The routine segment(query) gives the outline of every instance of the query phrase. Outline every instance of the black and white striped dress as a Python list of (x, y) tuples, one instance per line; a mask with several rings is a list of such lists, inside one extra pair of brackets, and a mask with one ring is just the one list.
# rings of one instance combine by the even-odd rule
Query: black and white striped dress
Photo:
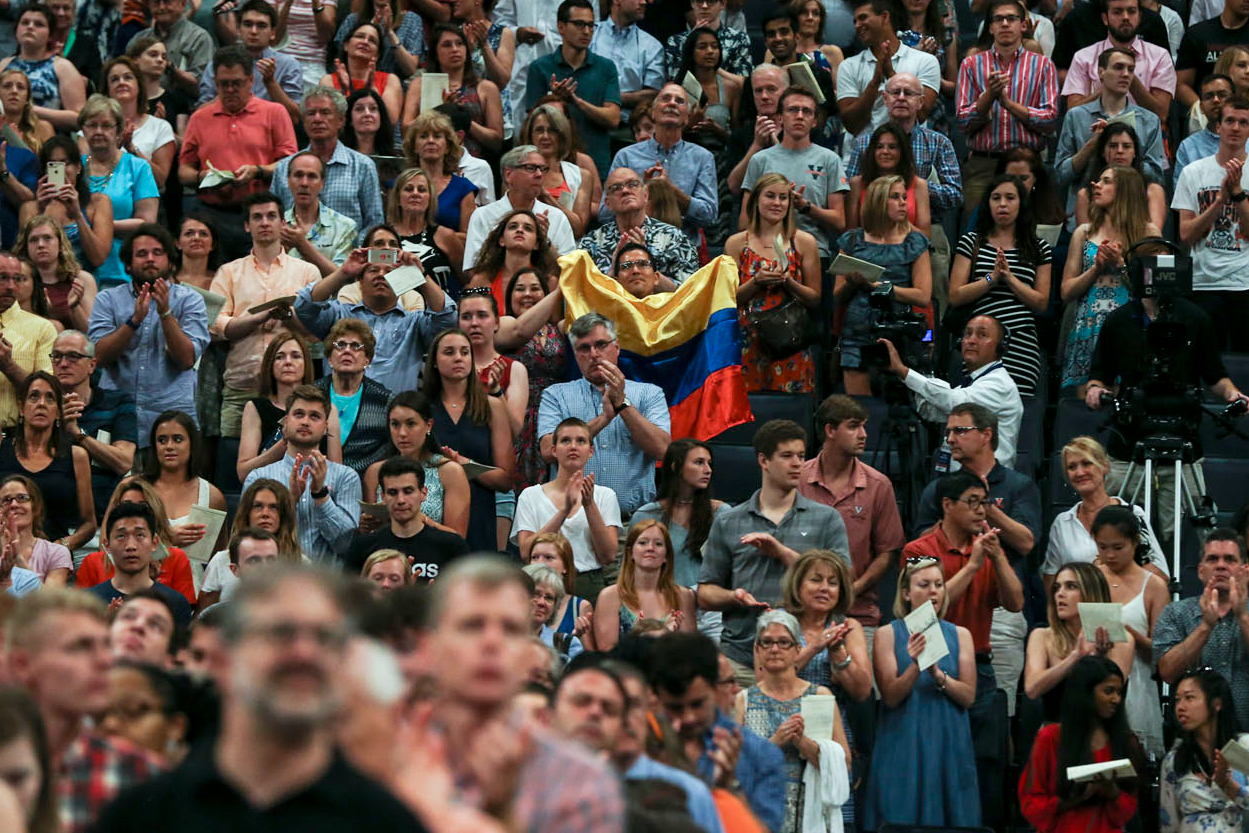
[[(968, 318), (978, 315), (990, 315), (1002, 322), (1010, 331), (1010, 347), (1003, 359), (1004, 365), (1016, 383), (1023, 398), (1035, 396), (1039, 376), (1044, 370), (1044, 360), (1038, 342), (1035, 314), (1006, 285), (996, 285), (986, 294), (975, 301), (968, 313)], [(991, 276), (996, 260), (996, 247), (986, 243), (976, 252), (977, 232), (970, 232), (963, 235), (958, 242), (956, 252), (972, 261), (970, 281), (982, 281)], [(1005, 257), (1012, 272), (1017, 279), (1031, 286), (1035, 285), (1036, 268), (1052, 261), (1052, 250), (1046, 241), (1038, 240), (1040, 263), (1026, 264), (1021, 261), (1019, 249), (1004, 250)]]

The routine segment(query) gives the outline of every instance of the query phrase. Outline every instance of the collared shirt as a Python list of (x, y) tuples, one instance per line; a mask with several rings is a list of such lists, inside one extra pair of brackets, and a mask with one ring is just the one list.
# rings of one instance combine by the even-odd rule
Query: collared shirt
[[(849, 542), (849, 553), (855, 578), (861, 576), (873, 560), (882, 553), (897, 551), (907, 542), (892, 484), (888, 477), (858, 459), (853, 460), (848, 484), (842, 492), (835, 494), (823, 479), (821, 465), (825, 451), (818, 455), (804, 463), (798, 489), (801, 495), (838, 511), (845, 525)], [(868, 626), (879, 625), (878, 589), (874, 586), (856, 595), (854, 604), (847, 614)]]
[(386, 831), (396, 833), (423, 833), (425, 829), (409, 809), (379, 784), (360, 773), (337, 752), (317, 779), (265, 806), (256, 806), (217, 768), (215, 743), (197, 745), (179, 767), (147, 782), (122, 797), (103, 813), (97, 829), (101, 833), (121, 833), (138, 830), (167, 830), (182, 833), (214, 833), (225, 830), (252, 831)]
[[(229, 113), (223, 111), (219, 97), (191, 113), (178, 161), (180, 165), (188, 165), (202, 171), (210, 161), (219, 170), (232, 171), (244, 165), (268, 165), (297, 151), (294, 129), (289, 113), (282, 105), (252, 96), (239, 112)], [(250, 182), (230, 185), (197, 194), (197, 198), (207, 204), (220, 207), (237, 205), (249, 194), (265, 190), (267, 186), (262, 177), (257, 177)], [(274, 185), (284, 184), (284, 173), (281, 180), (274, 178)]]
[[(1006, 515), (1027, 528), (1032, 534), (1035, 542), (1040, 540), (1042, 515), (1040, 493), (1036, 483), (1031, 478), (996, 462), (985, 478), (989, 487), (989, 500)], [(937, 480), (931, 480), (925, 488), (921, 496), (916, 522), (916, 530), (927, 532), (942, 519), (942, 510), (936, 495)], [(1004, 546), (1008, 558), (1018, 571), (1025, 566), (1024, 557), (1029, 554)]]
[[(1146, 90), (1160, 89), (1173, 95), (1176, 87), (1176, 73), (1173, 60), (1168, 49), (1145, 41), (1138, 35), (1129, 47), (1136, 56), (1135, 73)], [(1108, 37), (1102, 41), (1083, 48), (1075, 53), (1060, 93), (1065, 97), (1071, 95), (1087, 95), (1100, 88), (1098, 61), (1101, 54), (1117, 45)]]
[[(297, 523), (301, 548), (305, 557), (314, 562), (337, 564), (348, 550), (359, 520), (362, 491), (359, 474), (347, 466), (327, 460), (326, 486), (330, 491), (328, 498), (320, 504), (311, 497), (311, 479), (296, 503)], [(288, 484), (295, 460), (288, 452), (281, 460), (253, 470), (243, 483), (243, 492), (258, 478), (271, 478), (282, 484)]]
[[(573, 78), (577, 84), (576, 95), (593, 106), (601, 106), (611, 103), (620, 104), (620, 91), (617, 70), (613, 62), (590, 51), (586, 52), (583, 63), (575, 68), (568, 63), (561, 48), (548, 55), (538, 58), (529, 65), (524, 110), (528, 111), (540, 97), (548, 92), (552, 76), (558, 81)], [(603, 170), (610, 161), (610, 138), (608, 129), (588, 119), (581, 107), (570, 107), (569, 116), (588, 153), (599, 170)]]
[[(610, 16), (598, 23), (589, 47), (590, 51), (615, 64), (618, 74), (620, 92), (635, 92), (646, 87), (658, 91), (666, 80), (663, 44), (635, 23), (620, 28)], [(622, 115), (627, 115), (629, 111), (622, 107)]]
[(999, 443), (994, 457), (1005, 466), (1013, 466), (1014, 462), (1023, 412), (1022, 400), (1015, 382), (1000, 361), (995, 361), (970, 373), (971, 381), (966, 385), (954, 387), (944, 380), (927, 377), (911, 369), (904, 380), (905, 385), (917, 395), (920, 414), (925, 420), (944, 423), (951, 409), (958, 404), (973, 402), (987, 407), (997, 415), (999, 422)]
[[(513, 210), (513, 205), (508, 194), (505, 193), (498, 201), (476, 208), (471, 216), (467, 231), (463, 263), (463, 269), (467, 271), (472, 269), (485, 240), (504, 216)], [(532, 210), (537, 214), (547, 217), (549, 224), (547, 235), (549, 241), (562, 256), (576, 248), (573, 232), (565, 214), (557, 207), (541, 202), (535, 202)]]
[(294, 310), (308, 331), (323, 339), (335, 322), (343, 318), (357, 318), (363, 320), (373, 332), (376, 339), (374, 359), (366, 369), (365, 375), (393, 391), (415, 390), (418, 386), (425, 355), (434, 337), (444, 329), (457, 327), (458, 308), (451, 296), (446, 296), (444, 309), (438, 313), (427, 310), (406, 311), (397, 306), (383, 313), (376, 313), (361, 303), (351, 304), (334, 300), (315, 302), (311, 300), (311, 285), (297, 292)]
[[(748, 34), (743, 30), (721, 24), (715, 31), (721, 48), (722, 68), (729, 72), (748, 79), (753, 68), (751, 57), (751, 44)], [(680, 67), (685, 42), (692, 30), (688, 29), (668, 38), (665, 47), (665, 60), (667, 77), (673, 78)]]
[[(559, 741), (548, 733), (536, 734), (532, 750), (523, 762), (511, 814), (516, 829), (533, 833), (622, 833), (624, 829), (624, 805), (621, 780), (616, 773), (581, 747)], [(480, 789), (470, 784), (461, 798), (474, 806), (480, 806)]]
[(162, 35), (154, 26), (140, 31), (134, 37), (153, 37), (165, 43), (167, 49), (169, 64), (165, 77), (172, 83), (174, 70), (182, 70), (198, 78), (210, 64), (214, 49), (212, 36), (204, 29), (185, 17), (179, 17), (170, 27), (168, 32)]
[(1191, 134), (1182, 140), (1177, 150), (1173, 174), (1173, 181), (1178, 183), (1183, 170), (1187, 165), (1199, 159), (1216, 154), (1219, 148), (1220, 140), (1217, 134), (1207, 128)]
[[(917, 172), (929, 180), (930, 202), (933, 208), (950, 209), (960, 206), (963, 202), (961, 172), (953, 145), (948, 137), (917, 123), (910, 133), (912, 150)], [(862, 154), (868, 148), (871, 136), (869, 132), (855, 139), (846, 158), (846, 177), (851, 178), (861, 173)], [(938, 181), (931, 179), (930, 172), (935, 172)]]
[[(837, 69), (836, 85), (836, 98), (840, 100), (862, 96), (876, 74), (877, 58), (871, 49), (864, 49), (856, 55), (843, 61)], [(900, 43), (898, 51), (890, 58), (894, 73), (909, 73), (917, 76), (923, 87), (939, 92), (942, 72), (941, 66), (934, 55)], [(883, 96), (879, 92), (873, 104), (869, 123), (858, 135), (870, 136), (875, 129), (889, 120)], [(882, 78), (879, 82), (879, 90), (883, 90), (888, 79)]]
[[(0, 331), (12, 347), (12, 361), (28, 373), (40, 370), (51, 372), (52, 367), (49, 355), (57, 334), (55, 328), (49, 320), (21, 309), (15, 300), (9, 308), (0, 314)], [(9, 427), (18, 423), (19, 410), (14, 385), (7, 376), (0, 374), (0, 426)]]
[[(764, 554), (752, 545), (742, 543), (741, 538), (749, 532), (767, 532), (783, 545), (801, 553), (811, 549), (826, 549), (838, 553), (849, 563), (850, 546), (845, 524), (837, 510), (796, 494), (792, 506), (778, 525), (763, 514), (759, 506), (760, 490), (746, 502), (716, 515), (703, 548), (703, 563), (699, 578), (699, 584), (712, 584), (731, 590), (743, 587), (759, 601), (778, 607), (781, 600), (781, 580), (786, 568), (779, 560)], [(735, 607), (723, 613), (722, 651), (732, 660), (750, 666), (758, 609)]]
[(723, 828), (715, 807), (715, 803), (707, 786), (699, 779), (682, 770), (658, 762), (643, 754), (638, 757), (624, 773), (624, 779), (629, 780), (655, 779), (669, 782), (683, 789), (686, 795), (686, 806), (691, 818), (697, 826), (707, 833), (722, 833)]
[[(180, 369), (172, 361), (156, 304), (152, 302), (137, 331), (131, 331), (126, 323), (135, 315), (135, 298), (133, 284), (123, 284), (102, 290), (98, 293), (89, 322), (88, 337), (95, 342), (124, 326), (130, 334), (127, 345), (114, 362), (102, 366), (100, 387), (130, 392), (135, 398), (138, 421), (138, 445), (146, 448), (152, 423), (163, 410), (180, 409), (195, 418), (196, 369)], [(210, 342), (204, 298), (193, 289), (175, 282), (169, 288), (169, 309), (192, 344), (196, 361)]]
[[(1078, 503), (1054, 518), (1049, 531), (1047, 549), (1041, 569), (1042, 575), (1055, 576), (1063, 564), (1070, 562), (1093, 563), (1098, 554), (1096, 542), (1077, 514), (1082, 504)], [(1136, 516), (1143, 534), (1143, 541), (1148, 544), (1148, 557), (1151, 564), (1165, 575), (1170, 575), (1170, 566), (1167, 562), (1167, 553), (1156, 538), (1144, 509), (1135, 505), (1128, 505)]]
[[(338, 141), (329, 160), (325, 165), (324, 183), (319, 198), (321, 203), (344, 215), (356, 224), (359, 240), (367, 230), (385, 221), (382, 206), (381, 190), (376, 165), (373, 160)], [(293, 200), (288, 181), (288, 172), (292, 154), (277, 163), (272, 179), (272, 190), (285, 207), (291, 207)]]
[[(309, 242), (324, 256), (337, 266), (341, 266), (355, 246), (359, 235), (356, 224), (348, 217), (321, 203), (318, 207), (318, 217), (306, 235)], [(285, 221), (292, 224), (296, 222), (293, 204), (284, 214)], [(292, 258), (303, 259), (297, 248), (292, 247), (288, 252)]]
[(786, 783), (784, 755), (777, 746), (745, 726), (740, 726), (718, 709), (716, 721), (703, 737), (704, 752), (696, 763), (696, 772), (706, 783), (713, 783), (715, 764), (709, 753), (715, 748), (714, 729), (720, 727), (731, 732), (740, 728), (742, 744), (736, 772), (742, 794), (750, 808), (768, 830), (776, 831), (784, 828)]
[[(137, 417), (134, 397), (130, 392), (106, 389), (99, 386), (99, 376), (102, 371), (97, 370), (91, 380), (91, 397), (78, 420), (79, 429), (84, 433), (103, 442), (107, 441), (101, 434), (106, 432), (108, 444), (122, 441), (137, 444)], [(91, 473), (92, 491), (97, 518), (103, 518), (113, 491), (121, 478), (114, 470), (103, 465), (92, 455), (91, 460)]]
[[(964, 59), (959, 68), (957, 87), (956, 112), (958, 124), (966, 131), (969, 150), (983, 152), (1000, 152), (1018, 146), (1038, 149), (1044, 146), (1046, 137), (1058, 128), (1058, 92), (1056, 68), (1050, 59), (1020, 47), (1009, 64), (1003, 64), (994, 46), (984, 51)], [(1028, 118), (1026, 123), (1004, 108), (998, 99), (992, 102), (987, 118), (980, 117), (975, 109), (976, 100), (987, 87), (990, 73), (1007, 71), (1011, 77), (1004, 95), (1027, 108)]]
[[(212, 281), (210, 291), (224, 297), (225, 301), (216, 319), (208, 328), (214, 337), (226, 340), (225, 329), (233, 319), (247, 314), (249, 309), (265, 302), (297, 293), (302, 288), (321, 279), (320, 271), (311, 264), (280, 253), (267, 270), (262, 268), (254, 254), (250, 253), (244, 257), (221, 265)], [(238, 390), (259, 390), (259, 376), (263, 355), (280, 322), (270, 320), (244, 336), (231, 339), (224, 372), (225, 385)]]
[[(1072, 186), (1068, 200), (1068, 212), (1074, 214), (1077, 187), (1087, 178), (1085, 170), (1075, 171), (1073, 164), (1074, 157), (1093, 134), (1092, 126), (1097, 120), (1111, 118), (1104, 110), (1100, 97), (1082, 105), (1070, 108), (1065, 115), (1054, 160), (1055, 176), (1061, 186)], [(1161, 182), (1166, 161), (1159, 120), (1154, 113), (1129, 101), (1122, 112), (1135, 113), (1135, 129), (1141, 161), (1147, 178)]]
[[(655, 270), (679, 284), (699, 268), (697, 251), (681, 229), (647, 215), (641, 227)], [(621, 237), (620, 227), (614, 220), (601, 225), (578, 241), (577, 247), (587, 251), (597, 267), (605, 274), (609, 274), (613, 267), (612, 260)]]
[(458, 164), (458, 173), (470, 181), (473, 185), (477, 186), (476, 201), (477, 206), (483, 206), (496, 200), (493, 173), (489, 163), (484, 160), (473, 156), (467, 149), (463, 149)]
[[(615, 492), (622, 517), (627, 518), (637, 509), (655, 497), (654, 468), (656, 459), (646, 454), (636, 443), (623, 417), (617, 415), (594, 438), (594, 452), (585, 467), (585, 475), (593, 474), (597, 485), (606, 486)], [(549, 386), (542, 391), (538, 414), (537, 435), (539, 439), (553, 432), (563, 419), (574, 416), (590, 423), (602, 413), (602, 391), (582, 378)], [(640, 415), (653, 425), (668, 433), (671, 429), (668, 406), (661, 388), (652, 384), (625, 380), (625, 396)]]
[(66, 833), (83, 833), (93, 826), (106, 807), (125, 789), (145, 782), (164, 768), (160, 756), (118, 738), (107, 738), (84, 732), (75, 738), (61, 760), (59, 776), (56, 781), (61, 829)]
[[(1234, 611), (1230, 611), (1215, 623), (1201, 651), (1200, 657), (1194, 666), (1208, 666), (1223, 676), (1230, 684), (1238, 722), (1242, 725), (1249, 725), (1249, 654)], [(1153, 635), (1155, 669), (1164, 656), (1198, 629), (1203, 617), (1199, 597), (1188, 597), (1169, 603), (1158, 616)]]
[[(970, 631), (976, 653), (990, 651), (990, 632), (993, 609), (1000, 605), (994, 562), (987, 558), (982, 566), (976, 571), (959, 600), (950, 604), (944, 618), (952, 623), (966, 628)], [(947, 584), (970, 560), (971, 544), (964, 548), (954, 547), (938, 524), (934, 530), (904, 546), (903, 558), (935, 557), (941, 564)]]
[[(293, 57), (283, 52), (278, 52), (268, 46), (261, 55), (261, 59), (273, 59), (275, 63), (275, 73), (274, 78), (278, 85), (293, 102), (301, 103), (304, 89), (302, 70), (299, 62)], [(214, 71), (210, 65), (205, 67), (200, 79), (197, 107), (202, 107), (217, 96)], [(264, 77), (258, 70), (253, 73), (253, 95), (265, 100), (272, 100), (268, 92)]]
[[(662, 148), (653, 137), (641, 142), (626, 146), (616, 153), (608, 173), (620, 167), (628, 167), (641, 177), (646, 170), (658, 163), (662, 164), (672, 184), (691, 197), (684, 215), (685, 221), (683, 229), (696, 246), (699, 239), (698, 230), (714, 223), (718, 215), (717, 181), (714, 157), (707, 149), (680, 139), (669, 149)], [(614, 216), (604, 200), (599, 213), (600, 222), (605, 223)]]

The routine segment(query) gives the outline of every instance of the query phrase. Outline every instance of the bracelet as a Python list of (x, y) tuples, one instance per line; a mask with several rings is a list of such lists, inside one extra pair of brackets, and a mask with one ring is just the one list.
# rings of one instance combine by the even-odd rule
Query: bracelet
[(159, 319), (163, 320), (173, 315), (172, 308), (159, 315)]
[(943, 674), (941, 678), (936, 678), (936, 683), (938, 690), (943, 692), (946, 690), (946, 686), (948, 682), (948, 677)]
[(129, 319), (123, 323), (131, 328), (136, 331), (142, 326), (142, 322), (136, 323), (133, 319)]
[(852, 656), (847, 652), (845, 660), (841, 662), (834, 662), (831, 667), (835, 670), (840, 671), (844, 670), (852, 664)]

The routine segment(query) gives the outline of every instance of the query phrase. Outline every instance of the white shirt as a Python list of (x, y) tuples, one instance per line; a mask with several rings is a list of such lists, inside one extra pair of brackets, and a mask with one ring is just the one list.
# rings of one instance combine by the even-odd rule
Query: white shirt
[(995, 361), (969, 374), (973, 380), (967, 386), (953, 387), (944, 380), (927, 377), (911, 369), (904, 380), (906, 387), (917, 394), (919, 415), (926, 420), (944, 423), (953, 407), (967, 402), (979, 404), (994, 412), (999, 422), (999, 442), (994, 454), (996, 460), (1010, 469), (1014, 464), (1023, 411), (1022, 400), (1016, 384), (1000, 361)]
[(483, 206), (496, 201), (493, 176), (489, 163), (469, 153), (467, 149), (462, 149), (462, 153), (458, 163), (458, 173), (466, 178), (478, 188), (475, 201), (477, 206)]
[[(1092, 563), (1098, 554), (1096, 542), (1077, 516), (1080, 503), (1055, 517), (1050, 530), (1049, 541), (1041, 571), (1043, 575), (1055, 575), (1063, 564), (1070, 562)], [(1161, 546), (1154, 534), (1144, 511), (1141, 507), (1132, 504), (1131, 508), (1140, 523), (1145, 541), (1149, 546), (1148, 560), (1166, 575), (1171, 573)]]
[(1193, 0), (1188, 25), (1191, 26), (1204, 21), (1221, 14), (1225, 6), (1225, 0)]
[[(474, 209), (467, 231), (463, 264), (463, 269), (468, 270), (472, 268), (486, 239), (504, 216), (514, 209), (507, 194), (495, 202)], [(559, 208), (540, 202), (536, 202), (532, 210), (537, 214), (545, 216), (549, 219), (548, 239), (561, 255), (568, 253), (576, 247), (575, 239), (570, 225), (565, 214)]]
[(135, 130), (132, 137), (132, 142), (136, 150), (150, 159), (154, 152), (165, 145), (176, 141), (175, 133), (168, 121), (154, 116), (149, 115), (140, 127)]
[[(841, 63), (836, 74), (836, 96), (839, 101), (846, 98), (857, 98), (865, 91), (875, 72), (877, 62), (876, 57), (870, 49), (864, 49), (852, 58), (848, 58)], [(899, 43), (899, 49), (890, 59), (895, 73), (910, 73), (917, 76), (923, 87), (940, 92), (941, 68), (935, 56)], [(888, 120), (888, 114), (882, 95), (878, 95), (873, 104), (870, 123), (857, 135), (868, 134)], [(886, 79), (880, 81), (880, 89), (884, 90)], [(847, 132), (847, 142), (853, 141)]]
[[(523, 490), (517, 500), (511, 536), (511, 543), (519, 544), (519, 533), (523, 531), (537, 533), (559, 510), (543, 490), (542, 485), (534, 485)], [(573, 550), (575, 567), (579, 572), (596, 570), (602, 567), (595, 555), (588, 521), (583, 507), (579, 507), (576, 513), (564, 521), (559, 530), (569, 542)], [(622, 524), (616, 493), (608, 487), (595, 485), (593, 499), (606, 526), (619, 528)]]
[[(1215, 216), (1212, 228), (1192, 247), (1193, 267), (1193, 287), (1195, 291), (1229, 290), (1238, 291), (1249, 288), (1249, 245), (1246, 245), (1244, 236), (1249, 230), (1241, 227), (1238, 203), (1228, 202)], [(1195, 160), (1184, 168), (1176, 185), (1171, 208), (1178, 210), (1189, 210), (1199, 214), (1214, 202), (1226, 174), (1215, 155)], [(1249, 188), (1249, 168), (1242, 171), (1242, 188)]]

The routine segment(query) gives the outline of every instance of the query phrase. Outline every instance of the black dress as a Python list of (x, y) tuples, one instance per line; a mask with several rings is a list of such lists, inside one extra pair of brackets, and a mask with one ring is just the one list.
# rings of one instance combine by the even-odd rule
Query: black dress
[(80, 513), (78, 491), (74, 474), (71, 445), (66, 444), (59, 455), (46, 467), (37, 473), (24, 468), (17, 456), (12, 437), (6, 435), (0, 443), (0, 478), (13, 474), (21, 474), (27, 476), (38, 486), (45, 506), (44, 537), (54, 541), (68, 535), (71, 528), (79, 526), (83, 521)]
[(462, 287), (454, 277), (451, 263), (445, 252), (438, 247), (435, 241), (435, 233), (439, 227), (435, 225), (428, 225), (421, 233), (401, 238), (401, 247), (406, 251), (415, 253), (420, 261), (422, 269), (426, 275), (431, 275), (443, 290), (458, 301)]
[[(493, 466), (491, 434), (489, 425), (478, 425), (466, 415), (462, 415), (459, 424), (453, 421), (440, 400), (433, 403), (433, 426), (438, 442), (477, 462)], [(476, 480), (470, 480), (470, 515), (466, 540), (471, 551), (494, 552), (498, 550), (495, 492)]]

